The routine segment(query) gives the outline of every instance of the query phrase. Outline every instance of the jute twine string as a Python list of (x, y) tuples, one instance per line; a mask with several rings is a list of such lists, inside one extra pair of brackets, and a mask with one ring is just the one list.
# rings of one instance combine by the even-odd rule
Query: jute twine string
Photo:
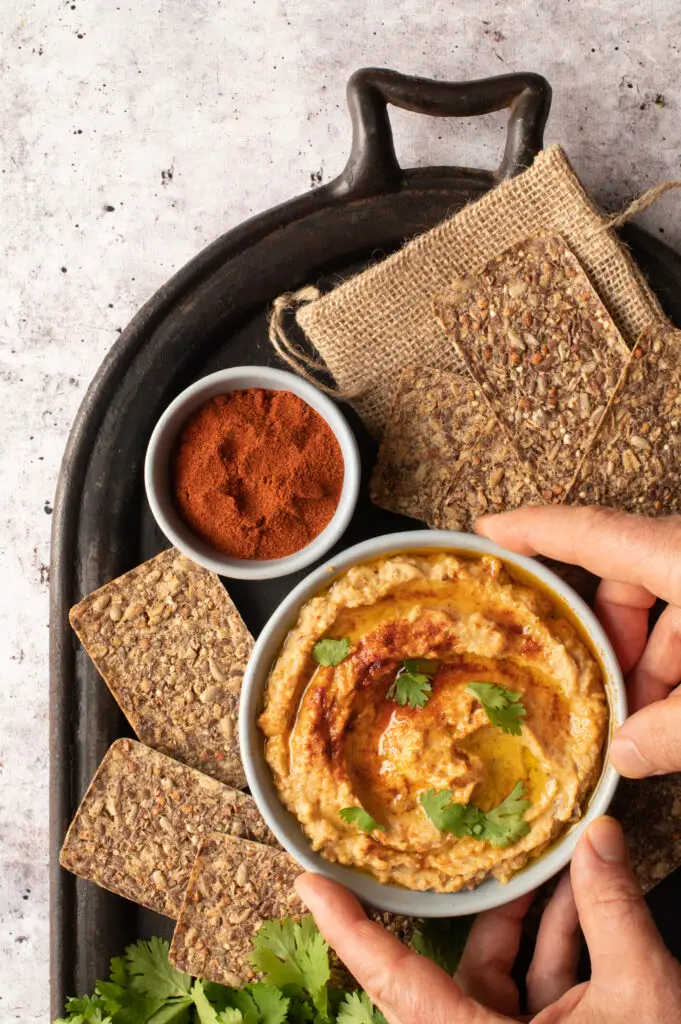
[(320, 382), (312, 371), (329, 373), (328, 367), (323, 363), (315, 359), (290, 340), (286, 333), (285, 324), (286, 314), (309, 302), (313, 302), (321, 296), (319, 289), (314, 286), (308, 285), (294, 292), (284, 293), (274, 300), (269, 326), (269, 341), (282, 359), (303, 378), (330, 396), (341, 400), (348, 401), (359, 396), (359, 390), (343, 390), (337, 387), (332, 387)]
[(652, 206), (662, 195), (671, 190), (681, 188), (681, 180), (672, 180), (660, 184), (649, 189), (636, 199), (631, 202), (625, 209), (606, 220), (600, 228), (592, 234), (596, 235), (611, 229), (619, 227), (636, 215)]

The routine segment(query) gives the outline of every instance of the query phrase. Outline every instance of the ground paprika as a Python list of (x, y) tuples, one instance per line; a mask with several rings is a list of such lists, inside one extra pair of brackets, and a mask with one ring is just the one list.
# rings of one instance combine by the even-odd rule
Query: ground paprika
[(344, 476), (344, 463), (340, 446), (327, 422), (303, 400), (290, 392), (252, 388), (216, 396), (194, 412), (184, 425), (176, 443), (172, 465), (174, 497), (179, 513), (193, 531), (218, 550), (234, 558), (265, 560), (289, 555), (307, 545), (329, 523), (339, 502)]

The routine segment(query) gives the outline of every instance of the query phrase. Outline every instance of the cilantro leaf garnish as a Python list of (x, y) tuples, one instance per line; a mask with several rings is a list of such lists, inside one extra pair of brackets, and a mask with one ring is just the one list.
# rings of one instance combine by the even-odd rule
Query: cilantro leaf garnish
[(474, 806), (453, 802), (451, 791), (445, 790), (439, 791), (429, 790), (421, 794), (420, 802), (427, 816), (440, 831), (448, 832), (458, 838), (469, 836), (485, 841), (498, 848), (503, 848), (518, 840), (529, 832), (530, 826), (524, 819), (523, 814), (531, 805), (525, 796), (525, 788), (522, 781), (517, 781), (510, 795), (490, 811), (486, 812)]
[(485, 834), (489, 842), (498, 847), (509, 845), (521, 838), (529, 832), (530, 827), (523, 817), (525, 811), (532, 805), (525, 795), (525, 788), (522, 781), (518, 781), (509, 795), (496, 807), (485, 814)]
[(456, 973), (472, 926), (476, 915), (469, 915), (455, 918), (439, 918), (417, 920), (411, 942), (411, 947), (418, 953), (432, 960), (452, 975)]
[(222, 1024), (223, 1019), (226, 1024), (241, 1024), (241, 1014), (235, 1011), (238, 1015), (235, 1020), (228, 1015), (226, 1018), (222, 1015), (227, 1011), (221, 1011), (219, 1015), (215, 1008), (209, 1001), (206, 995), (202, 981), (196, 980), (191, 988), (191, 995), (196, 1009), (196, 1013), (199, 1024)]
[(331, 639), (327, 638), (316, 643), (312, 651), (312, 657), (318, 664), (324, 667), (335, 667), (341, 663), (347, 656), (351, 646), (349, 638), (337, 639)]
[(514, 735), (520, 735), (522, 731), (522, 724), (520, 719), (526, 715), (526, 710), (521, 701), (521, 694), (498, 684), (482, 682), (473, 682), (468, 684), (466, 688), (481, 704), (491, 724), (496, 726), (506, 733)]
[(130, 980), (130, 986), (133, 990), (155, 998), (166, 999), (173, 997), (185, 997), (189, 995), (191, 986), (191, 977), (175, 969), (168, 960), (169, 942), (155, 937), (148, 942), (140, 941), (126, 948), (126, 959)]
[(346, 993), (343, 1000), (339, 1006), (335, 1024), (378, 1024), (385, 1021), (383, 1014), (373, 1006), (366, 992), (359, 992), (355, 991)]
[(335, 1024), (387, 1024), (384, 1015), (373, 1006), (366, 992), (347, 992), (345, 971), (331, 970), (329, 949), (311, 917), (307, 916), (298, 923), (289, 920), (265, 922), (253, 941), (252, 963), (255, 969), (264, 973), (267, 980), (236, 988), (191, 978), (173, 968), (168, 960), (168, 943), (160, 939), (137, 943), (127, 948), (125, 956), (112, 959), (109, 980), (96, 982), (94, 995), (69, 998), (66, 1004), (66, 1015), (53, 1024)]
[(459, 838), (475, 835), (474, 829), (480, 826), (480, 811), (475, 806), (452, 802), (452, 793), (448, 790), (435, 791), (431, 789), (421, 794), (420, 802), (427, 816), (440, 831), (445, 831)]
[(368, 833), (375, 831), (385, 831), (385, 827), (376, 821), (370, 814), (360, 807), (347, 807), (339, 811), (339, 816), (347, 823), (354, 824), (363, 832)]
[(299, 924), (289, 919), (266, 921), (253, 939), (253, 951), (250, 956), (251, 964), (266, 976), (268, 983), (281, 989), (287, 986), (293, 986), (295, 990), (302, 990), (309, 995), (316, 1009), (322, 1016), (326, 1016), (328, 1005), (328, 983), (330, 978), (329, 947), (317, 929), (311, 917), (305, 917)]
[(417, 659), (407, 659), (402, 664), (386, 695), (388, 700), (394, 701), (402, 706), (408, 704), (412, 707), (424, 707), (432, 692), (431, 680), (436, 670), (436, 663)]

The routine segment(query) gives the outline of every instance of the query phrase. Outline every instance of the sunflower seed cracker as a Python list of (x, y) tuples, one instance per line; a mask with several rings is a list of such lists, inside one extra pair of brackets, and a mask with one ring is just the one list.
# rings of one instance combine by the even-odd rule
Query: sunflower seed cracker
[(398, 384), (397, 394), (381, 445), (370, 486), (371, 499), (381, 507), (420, 519), (435, 527), (460, 530), (471, 529), (477, 516), (526, 504), (542, 504), (542, 499), (532, 480), (531, 473), (508, 444), (478, 385), (466, 375), (425, 366), (411, 366), (405, 370)]
[(623, 376), (602, 420), (591, 448), (578, 470), (567, 499), (570, 504), (596, 503), (646, 515), (681, 513), (681, 489), (678, 482), (681, 465), (681, 331), (665, 325), (654, 325), (644, 331), (634, 349)]
[(240, 691), (244, 670), (254, 642), (217, 575), (197, 566), (172, 547), (95, 592), (71, 609), (70, 623), (141, 741), (238, 789), (245, 785), (236, 732)]
[(121, 738), (110, 747), (84, 797), (66, 836), (60, 855), (60, 865), (75, 874), (157, 912), (176, 919), (179, 915), (194, 860), (202, 838), (208, 833), (225, 832), (275, 846), (276, 840), (264, 822), (252, 798), (133, 740)]
[(630, 355), (628, 348), (576, 258), (559, 235), (542, 234), (519, 243), (489, 262), (479, 274), (455, 281), (450, 295), (435, 301), (435, 312), (471, 375), (480, 386), (520, 458), (528, 462), (546, 500), (563, 499), (579, 462), (586, 452), (608, 400)]
[[(170, 950), (170, 961), (178, 968), (195, 976), (227, 985), (240, 985), (254, 977), (254, 969), (249, 961), (254, 936), (266, 920), (288, 918), (298, 920), (308, 912), (294, 891), (293, 881), (304, 871), (288, 854), (224, 835), (213, 835), (204, 839), (195, 861), (182, 910), (176, 926)], [(414, 932), (413, 919), (367, 908), (368, 916), (403, 941), (409, 942)]]
[(290, 917), (297, 920), (306, 912), (293, 887), (294, 879), (303, 871), (287, 854), (257, 844), (221, 835), (212, 835), (204, 839), (196, 858), (170, 949), (170, 961), (179, 969), (198, 977), (228, 985), (241, 985), (255, 975), (249, 961), (253, 936), (266, 919)]

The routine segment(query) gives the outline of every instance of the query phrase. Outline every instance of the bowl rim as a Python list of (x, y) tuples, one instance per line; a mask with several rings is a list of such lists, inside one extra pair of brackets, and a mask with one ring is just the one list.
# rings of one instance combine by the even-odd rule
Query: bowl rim
[[(168, 539), (181, 551), (195, 562), (222, 576), (247, 580), (262, 580), (288, 575), (305, 568), (325, 555), (338, 542), (350, 523), (359, 497), (361, 462), (356, 438), (344, 414), (332, 400), (312, 384), (290, 372), (274, 367), (244, 365), (217, 371), (201, 378), (183, 390), (165, 409), (157, 421), (147, 445), (144, 468), (144, 481), (147, 498), (156, 523)], [(339, 502), (332, 518), (324, 529), (304, 547), (290, 555), (268, 560), (235, 559), (222, 554), (192, 532), (173, 507), (167, 480), (167, 460), (181, 425), (194, 410), (215, 395), (250, 387), (291, 391), (322, 416), (340, 445), (344, 461), (344, 478)]]
[[(620, 778), (607, 756), (614, 731), (627, 717), (627, 697), (621, 669), (605, 632), (586, 602), (551, 569), (527, 556), (517, 555), (478, 535), (436, 530), (416, 530), (376, 537), (350, 547), (312, 572), (289, 593), (262, 629), (248, 663), (242, 687), (239, 720), (239, 742), (248, 785), (264, 819), (282, 846), (304, 869), (326, 875), (346, 886), (362, 901), (384, 911), (429, 918), (463, 916), (503, 905), (544, 883), (569, 863), (580, 835), (592, 820), (607, 811)], [(521, 569), (566, 602), (579, 620), (597, 652), (604, 674), (610, 717), (601, 772), (582, 819), (567, 829), (536, 861), (531, 861), (504, 884), (489, 879), (473, 890), (445, 894), (416, 891), (381, 882), (360, 871), (329, 862), (313, 851), (296, 818), (286, 810), (280, 799), (263, 752), (264, 741), (256, 722), (272, 662), (303, 603), (334, 581), (350, 567), (386, 554), (448, 548), (454, 552), (496, 555), (511, 566)]]

